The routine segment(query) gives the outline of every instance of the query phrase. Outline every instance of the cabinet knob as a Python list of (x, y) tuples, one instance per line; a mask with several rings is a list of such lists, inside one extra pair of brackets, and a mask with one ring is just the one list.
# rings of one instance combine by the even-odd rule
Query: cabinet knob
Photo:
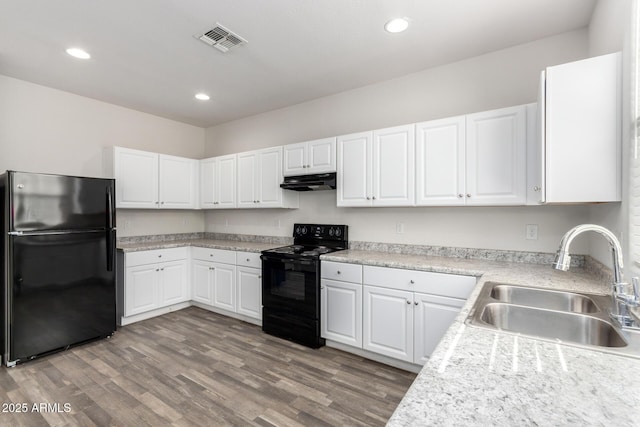
[(158, 257), (161, 258), (162, 256), (163, 255), (159, 254)]
[(406, 303), (409, 305), (411, 305), (411, 301), (407, 300)]
[(303, 168), (307, 168), (307, 166), (305, 165), (303, 165)]
[(213, 254), (210, 254), (210, 257), (213, 257)]
[(245, 260), (248, 262), (250, 262), (250, 259), (248, 258)]
[(162, 201), (161, 204), (162, 205), (166, 202)]
[(160, 269), (155, 269), (156, 272), (160, 271), (158, 270)]
[(463, 195), (461, 192), (459, 195), (458, 193), (458, 198), (462, 198), (463, 196)]
[(416, 305), (418, 305), (420, 304), (416, 301), (415, 300), (414, 305), (418, 306)]
[(374, 196), (371, 198), (374, 200), (376, 200), (376, 197)]
[(466, 196), (468, 198), (472, 197), (471, 196), (471, 194), (467, 193)]
[(164, 271), (164, 268), (159, 269), (162, 271)]
[(308, 168), (310, 168), (310, 165), (305, 166)]
[(325, 288), (326, 287), (322, 286), (320, 288), (321, 290)]
[(367, 196), (366, 199), (369, 200), (370, 200), (370, 197)]
[(415, 283), (414, 280), (410, 280), (410, 284), (414, 284)]
[(259, 275), (258, 278), (261, 279), (262, 277), (263, 276)]
[(337, 274), (340, 275), (341, 273), (340, 269), (339, 271), (338, 269)]
[(155, 204), (158, 205), (159, 203), (160, 202), (156, 201)]
[(533, 190), (537, 192), (538, 191), (540, 191), (540, 187), (539, 186), (535, 186), (534, 185)]

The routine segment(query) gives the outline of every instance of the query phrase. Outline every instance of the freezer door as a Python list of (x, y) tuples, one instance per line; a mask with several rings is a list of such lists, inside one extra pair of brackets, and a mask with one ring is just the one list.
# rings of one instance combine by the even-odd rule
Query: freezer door
[(88, 229), (105, 229), (111, 224), (115, 228), (115, 217), (113, 208), (114, 180), (108, 179), (90, 178), (18, 172), (9, 172), (9, 200), (10, 206), (9, 231), (28, 232)]
[(115, 271), (108, 269), (107, 233), (102, 232), (82, 233), (11, 236), (9, 242), (10, 281), (8, 290), (8, 361), (24, 361), (41, 354), (56, 350), (91, 339), (109, 336), (116, 328)]

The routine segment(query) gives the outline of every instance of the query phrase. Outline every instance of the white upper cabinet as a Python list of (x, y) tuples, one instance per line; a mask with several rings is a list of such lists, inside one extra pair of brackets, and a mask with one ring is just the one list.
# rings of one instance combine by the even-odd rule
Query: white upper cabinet
[(526, 198), (526, 105), (518, 106), (472, 114), (466, 116), (466, 196), (466, 205), (525, 205)]
[(501, 109), (416, 124), (416, 205), (431, 205), (525, 205), (526, 199), (527, 167), (526, 163), (527, 135), (527, 105)]
[(236, 208), (236, 171), (237, 155), (232, 155), (223, 156), (206, 159), (200, 161), (200, 207), (204, 209), (211, 209)]
[(237, 154), (237, 208), (297, 208), (299, 203), (299, 197), (297, 192), (281, 189), (279, 185), (283, 182), (282, 161), (282, 146)]
[(336, 138), (333, 137), (295, 144), (286, 145), (283, 147), (284, 151), (284, 176), (291, 176), (308, 174), (336, 172)]
[(415, 125), (406, 125), (369, 132), (365, 132), (338, 137), (337, 146), (338, 157), (337, 194), (337, 206), (410, 206), (414, 204), (415, 198), (414, 184), (415, 178)]
[(197, 207), (197, 194), (198, 160), (160, 154), (159, 157), (159, 203), (161, 208), (170, 209), (193, 209)]
[(196, 208), (198, 182), (197, 178), (198, 164), (196, 160), (119, 147), (113, 147), (107, 156), (110, 162), (107, 173), (112, 173), (116, 180), (116, 207), (145, 209), (149, 208), (182, 209), (191, 209)]
[(541, 75), (539, 98), (539, 143), (537, 156), (533, 157), (531, 166), (536, 168), (538, 180), (532, 184), (539, 191), (538, 203), (612, 202), (621, 200), (621, 53), (615, 53), (546, 68)]
[(450, 118), (419, 123), (416, 126), (416, 205), (465, 205), (466, 196), (465, 181), (466, 173), (465, 168), (466, 122), (464, 115)]

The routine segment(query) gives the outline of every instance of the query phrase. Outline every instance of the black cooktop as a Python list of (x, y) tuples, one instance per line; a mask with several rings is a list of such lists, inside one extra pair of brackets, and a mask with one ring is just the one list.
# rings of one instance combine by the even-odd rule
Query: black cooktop
[(263, 251), (263, 254), (279, 256), (289, 258), (319, 258), (320, 255), (341, 250), (346, 249), (348, 245), (348, 226), (344, 225), (297, 224), (294, 224), (293, 236), (295, 244)]

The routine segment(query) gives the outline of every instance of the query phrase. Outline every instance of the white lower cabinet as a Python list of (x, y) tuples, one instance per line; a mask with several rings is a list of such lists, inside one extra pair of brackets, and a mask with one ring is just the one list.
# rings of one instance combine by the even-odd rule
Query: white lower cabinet
[(435, 348), (460, 311), (465, 302), (464, 299), (451, 298), (427, 294), (414, 293), (414, 353), (413, 358), (414, 362), (421, 365), (425, 364)]
[(459, 275), (323, 261), (321, 265), (322, 276), (321, 289), (321, 324), (322, 338), (413, 364), (424, 364), (456, 317), (476, 283), (476, 277)]
[(127, 253), (124, 259), (125, 265), (124, 308), (123, 317), (132, 316), (184, 302), (190, 300), (189, 285), (189, 262), (188, 247)]
[(262, 292), (262, 280), (261, 269), (239, 266), (237, 268), (237, 313), (260, 320), (262, 317), (262, 301), (261, 296)]
[(193, 276), (192, 287), (192, 299), (197, 302), (210, 306), (233, 312), (236, 310), (235, 282), (236, 269), (235, 262), (235, 251), (202, 248), (194, 247), (192, 253), (193, 260), (192, 263)]
[(364, 286), (363, 295), (363, 348), (373, 352), (409, 362), (413, 362), (413, 296), (411, 292), (372, 286)]

